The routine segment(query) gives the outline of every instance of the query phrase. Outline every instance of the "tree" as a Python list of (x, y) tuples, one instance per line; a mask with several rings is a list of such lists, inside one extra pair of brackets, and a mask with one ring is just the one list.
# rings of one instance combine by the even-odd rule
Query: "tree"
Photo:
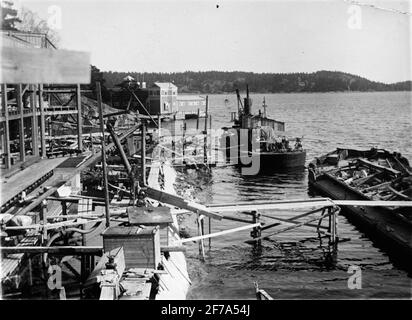
[(51, 29), (45, 20), (40, 18), (37, 14), (27, 8), (23, 7), (20, 13), (20, 17), (21, 21), (18, 23), (17, 27), (19, 31), (22, 31), (45, 34), (50, 41), (56, 46), (57, 46), (60, 41), (60, 38), (58, 34), (55, 30)]
[(101, 70), (96, 67), (97, 66), (91, 65), (91, 81), (89, 85), (82, 85), (82, 89), (87, 89), (92, 91), (92, 93), (89, 93), (85, 95), (88, 97), (96, 100), (97, 98), (95, 90), (96, 90), (96, 82), (99, 82), (101, 86), (102, 100), (104, 102), (110, 102), (111, 98), (111, 97), (110, 93), (105, 84), (105, 80), (103, 76), (103, 72), (99, 71)]
[(21, 20), (17, 17), (18, 13), (16, 9), (13, 8), (13, 2), (4, 0), (1, 3), (2, 29), (3, 30), (14, 30), (14, 31), (18, 30), (15, 24), (21, 22)]

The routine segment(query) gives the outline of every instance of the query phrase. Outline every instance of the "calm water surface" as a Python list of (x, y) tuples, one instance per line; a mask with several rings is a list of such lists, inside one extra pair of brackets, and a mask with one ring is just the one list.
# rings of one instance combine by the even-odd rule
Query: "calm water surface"
[[(250, 239), (249, 230), (212, 239), (210, 249), (206, 240), (206, 262), (198, 260), (198, 246), (194, 244), (188, 246), (187, 256), (189, 272), (193, 283), (188, 295), (188, 299), (255, 299), (253, 282), (258, 281), (260, 286), (276, 299), (356, 298), (412, 298), (411, 278), (400, 268), (392, 263), (387, 254), (377, 247), (342, 216), (339, 216), (339, 234), (345, 241), (339, 244), (336, 264), (329, 263), (327, 241), (320, 242), (313, 229), (305, 228), (277, 235), (272, 241), (263, 241), (260, 250), (243, 242)], [(380, 93), (264, 94), (252, 94), (254, 113), (257, 113), (265, 95), (268, 115), (272, 118), (286, 122), (286, 129), (291, 136), (304, 136), (304, 146), (307, 150), (307, 161), (338, 147), (369, 148), (378, 147), (400, 152), (412, 162), (412, 113), (411, 92), (386, 92)], [(193, 188), (196, 199), (203, 203), (215, 203), (266, 200), (309, 198), (308, 190), (307, 171), (277, 174), (266, 176), (242, 176), (235, 167), (214, 168), (209, 175), (190, 170), (179, 175), (179, 185)], [(214, 128), (230, 125), (230, 113), (237, 110), (236, 95), (211, 95), (209, 99)], [(348, 269), (351, 265), (360, 267), (362, 274), (362, 289), (348, 289)], [(212, 232), (234, 228), (242, 224), (225, 220), (220, 222), (212, 221)], [(196, 227), (192, 217), (186, 215), (183, 222), (191, 236), (196, 234)], [(276, 215), (286, 217), (304, 212), (303, 210), (276, 212)], [(275, 212), (264, 212), (269, 215)]]

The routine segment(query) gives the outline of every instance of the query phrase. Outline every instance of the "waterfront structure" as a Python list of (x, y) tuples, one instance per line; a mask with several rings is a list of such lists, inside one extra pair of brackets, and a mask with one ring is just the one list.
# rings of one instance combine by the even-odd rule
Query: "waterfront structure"
[(155, 115), (162, 115), (171, 114), (177, 110), (178, 106), (177, 98), (178, 92), (177, 86), (172, 83), (168, 82), (156, 82), (148, 89), (147, 108), (150, 114)]
[(179, 109), (182, 108), (190, 108), (188, 107), (195, 108), (205, 108), (206, 106), (206, 100), (205, 98), (201, 96), (191, 95), (179, 95), (177, 98), (178, 105)]
[[(2, 83), (1, 89), (0, 125), (1, 167), (8, 170), (21, 165), (26, 162), (32, 162), (37, 160), (41, 157), (46, 157), (46, 138), (51, 132), (52, 122), (63, 115), (72, 117), (77, 124), (77, 149), (82, 149), (82, 138), (81, 95), (80, 84), (75, 84), (68, 86), (49, 86), (45, 87), (41, 84), (12, 84)], [(56, 48), (45, 34), (14, 31), (1, 31), (3, 48), (29, 48), (55, 50)], [(66, 95), (63, 99), (61, 94)]]

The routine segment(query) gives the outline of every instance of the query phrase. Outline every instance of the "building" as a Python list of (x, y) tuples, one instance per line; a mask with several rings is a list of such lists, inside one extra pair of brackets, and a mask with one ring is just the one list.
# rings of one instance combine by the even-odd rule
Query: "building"
[[(1, 169), (11, 169), (47, 156), (46, 140), (50, 135), (51, 124), (62, 116), (72, 117), (76, 120), (78, 138), (77, 149), (82, 150), (82, 142), (81, 138), (82, 128), (80, 85), (72, 85), (68, 88), (54, 87), (50, 84), (46, 86), (39, 84), (13, 84), (1, 83), (0, 125)], [(23, 48), (39, 48), (52, 50), (56, 49), (45, 34), (16, 31), (1, 31), (2, 47)], [(65, 122), (60, 121), (60, 126)]]
[(177, 99), (179, 110), (184, 109), (189, 110), (196, 110), (199, 108), (205, 108), (206, 106), (206, 100), (204, 97), (193, 95), (181, 95), (177, 97)]
[(155, 82), (148, 90), (147, 106), (148, 112), (152, 115), (159, 115), (171, 114), (177, 111), (178, 109), (177, 97), (178, 93), (177, 87), (173, 83), (167, 82)]

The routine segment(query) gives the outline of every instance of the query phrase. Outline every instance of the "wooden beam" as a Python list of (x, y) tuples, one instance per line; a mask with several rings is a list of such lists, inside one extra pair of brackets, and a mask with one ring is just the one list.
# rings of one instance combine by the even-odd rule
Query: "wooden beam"
[(5, 161), (6, 169), (9, 169), (11, 166), (10, 144), (10, 139), (9, 118), (8, 108), (7, 93), (7, 87), (6, 83), (1, 85), (2, 95), (2, 105), (4, 110), (5, 116), (4, 128), (5, 132), (5, 149), (6, 157)]
[(35, 85), (31, 85), (30, 102), (32, 110), (33, 115), (32, 116), (32, 149), (34, 157), (39, 155), (38, 140), (38, 126), (37, 107), (36, 94)]
[(46, 157), (46, 152), (45, 133), (45, 116), (43, 98), (43, 85), (39, 83), (38, 89), (39, 87), (38, 94), (39, 103), (40, 115), (40, 129), (41, 149), (41, 157), (44, 158)]
[(1, 53), (1, 62), (0, 83), (8, 83), (13, 84), (26, 83), (30, 84), (39, 83), (67, 84), (72, 83), (90, 84), (90, 54), (83, 52), (63, 50), (53, 50), (33, 48), (3, 47)]
[(96, 82), (97, 105), (99, 110), (99, 116), (100, 128), (102, 136), (101, 141), (101, 150), (103, 170), (103, 183), (105, 203), (106, 228), (110, 226), (110, 216), (109, 203), (108, 182), (106, 158), (106, 149), (104, 131), (103, 109), (101, 93), (101, 87), (100, 82)]
[(401, 172), (397, 170), (390, 168), (379, 165), (375, 163), (373, 163), (367, 160), (359, 158), (357, 161), (371, 167), (391, 173), (395, 175), (399, 175)]
[(199, 214), (205, 215), (218, 220), (222, 220), (222, 216), (212, 211), (205, 206), (185, 199), (175, 195), (162, 191), (150, 187), (146, 187), (146, 192), (149, 197), (157, 201), (176, 206), (180, 208), (189, 210)]
[(290, 210), (300, 208), (307, 208), (334, 205), (330, 200), (326, 199), (327, 200), (311, 201), (287, 202), (273, 201), (272, 203), (262, 204), (255, 204), (252, 202), (249, 204), (243, 204), (230, 206), (226, 206), (210, 207), (210, 208), (217, 212), (239, 212), (243, 211), (266, 210)]
[(161, 252), (184, 252), (186, 251), (186, 247), (182, 246), (165, 246), (167, 247), (162, 247), (160, 248)]
[(248, 223), (254, 223), (250, 220), (240, 219), (240, 218), (228, 216), (222, 216), (223, 219), (235, 221), (239, 222)]
[(193, 237), (179, 240), (176, 242), (183, 243), (195, 241), (202, 240), (208, 238), (210, 238), (223, 235), (232, 233), (257, 227), (259, 227), (262, 225), (259, 223), (254, 223), (256, 224), (251, 224), (249, 225), (231, 229), (214, 233), (198, 236)]
[(24, 118), (23, 111), (22, 90), (22, 85), (17, 83), (16, 88), (16, 92), (17, 108), (19, 112), (20, 117), (19, 122), (19, 131), (20, 155), (20, 159), (23, 163), (25, 160), (25, 152), (24, 131)]
[(319, 220), (330, 215), (330, 213), (324, 213), (322, 216), (309, 219), (309, 220), (296, 224), (292, 226), (286, 227), (282, 229), (276, 231), (268, 235), (263, 235), (259, 237), (255, 238), (249, 241), (257, 241), (262, 239), (263, 238), (268, 238), (272, 236), (276, 235), (280, 233), (295, 229), (299, 227), (301, 227), (310, 223), (314, 221)]
[(373, 207), (412, 207), (412, 201), (383, 201), (361, 200), (332, 200), (332, 201), (335, 205), (342, 206), (354, 206)]
[(78, 149), (82, 151), (83, 151), (82, 129), (83, 120), (82, 117), (82, 110), (81, 97), (81, 93), (80, 84), (77, 84), (76, 87), (76, 95), (77, 115), (77, 125), (78, 145)]
[(22, 253), (33, 254), (47, 253), (52, 254), (70, 255), (83, 254), (92, 254), (100, 256), (103, 254), (103, 246), (57, 246), (49, 247), (35, 246), (31, 247), (27, 246), (20, 246), (18, 247), (0, 247), (0, 252), (8, 254)]

